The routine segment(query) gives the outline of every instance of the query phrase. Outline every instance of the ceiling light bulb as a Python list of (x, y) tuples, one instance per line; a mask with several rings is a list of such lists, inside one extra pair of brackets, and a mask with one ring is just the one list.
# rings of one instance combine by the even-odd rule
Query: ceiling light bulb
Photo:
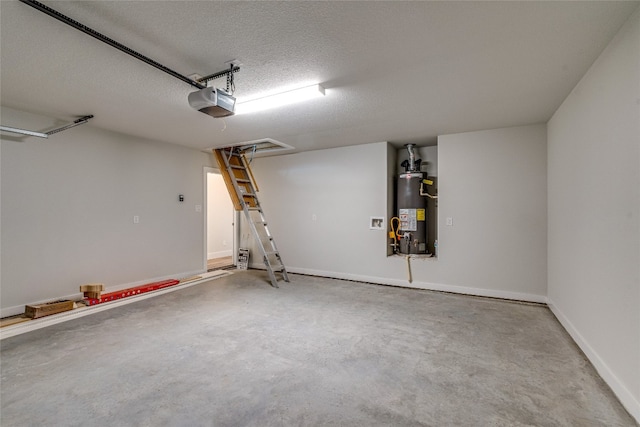
[(235, 111), (236, 115), (262, 111), (279, 107), (323, 96), (325, 95), (325, 91), (323, 87), (317, 83), (313, 85), (304, 87), (266, 96), (259, 98), (236, 103)]

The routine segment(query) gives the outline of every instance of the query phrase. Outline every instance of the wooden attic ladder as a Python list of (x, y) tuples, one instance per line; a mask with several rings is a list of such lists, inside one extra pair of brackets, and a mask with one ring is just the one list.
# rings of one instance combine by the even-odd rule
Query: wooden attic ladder
[(243, 211), (262, 256), (265, 265), (270, 277), (272, 286), (278, 288), (275, 272), (281, 272), (284, 281), (289, 282), (288, 275), (273, 237), (269, 231), (265, 217), (257, 196), (258, 188), (242, 148), (238, 147), (227, 147), (212, 150), (236, 211)]

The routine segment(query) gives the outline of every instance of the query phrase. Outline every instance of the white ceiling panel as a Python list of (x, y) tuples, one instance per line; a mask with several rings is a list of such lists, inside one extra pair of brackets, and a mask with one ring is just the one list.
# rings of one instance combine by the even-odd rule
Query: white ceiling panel
[(248, 2), (145, 1), (44, 1), (47, 5), (184, 75), (206, 75), (226, 68), (226, 60), (241, 59), (241, 71), (236, 74), (236, 96), (241, 99), (295, 84), (320, 83), (327, 89), (325, 98), (255, 114), (215, 119), (190, 108), (186, 98), (194, 88), (18, 1), (0, 1), (1, 105), (66, 120), (87, 114), (96, 115), (89, 125), (137, 136), (201, 149), (266, 138), (276, 139), (300, 151), (381, 141), (425, 143), (442, 134), (546, 122), (636, 7), (639, 2), (591, 1), (547, 2)]

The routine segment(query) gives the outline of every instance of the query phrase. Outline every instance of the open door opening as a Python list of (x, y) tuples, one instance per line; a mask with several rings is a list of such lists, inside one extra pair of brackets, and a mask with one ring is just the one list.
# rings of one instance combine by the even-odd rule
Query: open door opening
[(237, 259), (235, 224), (237, 224), (235, 211), (221, 175), (218, 170), (206, 167), (206, 228), (206, 270), (210, 271), (229, 268), (236, 265)]

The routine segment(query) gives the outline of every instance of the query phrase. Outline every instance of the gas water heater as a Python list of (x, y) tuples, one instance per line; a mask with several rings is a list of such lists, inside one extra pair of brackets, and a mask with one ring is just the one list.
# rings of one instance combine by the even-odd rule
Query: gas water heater
[(423, 254), (427, 253), (427, 231), (426, 212), (427, 202), (425, 196), (421, 194), (421, 186), (423, 179), (423, 173), (419, 172), (422, 160), (415, 158), (414, 149), (414, 144), (406, 144), (409, 155), (409, 159), (404, 161), (401, 165), (405, 168), (405, 172), (399, 175), (397, 183), (397, 204), (399, 223), (397, 234), (397, 238), (399, 242), (399, 252), (403, 254)]

